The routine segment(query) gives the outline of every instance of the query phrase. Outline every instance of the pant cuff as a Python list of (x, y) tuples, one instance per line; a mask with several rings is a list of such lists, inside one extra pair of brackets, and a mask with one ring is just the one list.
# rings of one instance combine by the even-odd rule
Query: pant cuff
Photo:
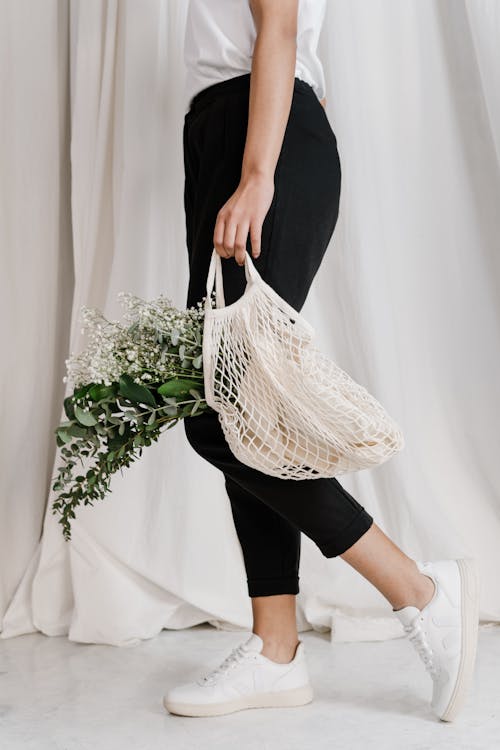
[(270, 578), (263, 578), (247, 579), (248, 593), (250, 597), (275, 595), (282, 594), (299, 594), (299, 577), (293, 576), (292, 577)]
[(334, 557), (343, 553), (347, 550), (372, 526), (374, 519), (364, 508), (354, 518), (342, 532), (338, 535), (338, 539), (332, 544), (326, 546), (322, 545), (321, 550), (324, 556), (328, 558)]

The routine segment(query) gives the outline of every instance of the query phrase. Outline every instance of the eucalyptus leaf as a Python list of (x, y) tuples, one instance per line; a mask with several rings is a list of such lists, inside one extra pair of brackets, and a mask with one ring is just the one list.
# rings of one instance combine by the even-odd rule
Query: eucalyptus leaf
[(85, 426), (93, 426), (97, 424), (97, 420), (94, 416), (90, 411), (84, 411), (82, 408), (75, 404), (75, 416), (78, 421), (81, 424)]
[[(61, 440), (65, 443), (70, 443), (71, 441), (71, 437), (67, 431), (63, 429), (57, 429), (57, 434)], [(63, 449), (63, 454), (66, 455), (66, 453)]]
[(68, 429), (68, 434), (72, 436), (73, 437), (84, 437), (89, 433), (88, 429), (82, 426), (77, 424), (72, 424)]
[(177, 406), (169, 405), (171, 406), (167, 406), (163, 407), (162, 412), (168, 416), (174, 416), (176, 415), (178, 410)]
[(172, 405), (173, 403), (174, 405), (177, 403), (177, 399), (175, 397), (169, 396), (171, 397), (163, 396), (162, 397), (165, 403)]

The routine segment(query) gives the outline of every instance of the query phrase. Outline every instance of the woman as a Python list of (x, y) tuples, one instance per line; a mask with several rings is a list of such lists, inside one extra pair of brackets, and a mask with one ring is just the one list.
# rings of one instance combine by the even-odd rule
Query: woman
[[(244, 256), (249, 251), (262, 278), (295, 308), (300, 310), (334, 231), (338, 213), (341, 175), (336, 139), (324, 110), (324, 74), (316, 49), (327, 0), (191, 0), (186, 25), (185, 58), (187, 67), (184, 141), (186, 234), (190, 272), (187, 306), (195, 305), (205, 294), (206, 279), (213, 246), (223, 259), (225, 304), (240, 298), (245, 286)], [(297, 638), (295, 599), (299, 589), (300, 532), (307, 533), (326, 557), (341, 556), (385, 596), (422, 659), (433, 680), (432, 708), (439, 718), (450, 721), (455, 717), (471, 680), (476, 649), (478, 598), (474, 560), (413, 561), (378, 528), (370, 514), (333, 478), (290, 481), (266, 475), (239, 462), (230, 451), (215, 412), (184, 419), (186, 435), (194, 450), (222, 471), (245, 564), (254, 620), (251, 637), (231, 652), (218, 668), (195, 682), (171, 688), (164, 697), (164, 707), (172, 713), (190, 716), (215, 715), (258, 706), (299, 706), (312, 700), (303, 642)]]

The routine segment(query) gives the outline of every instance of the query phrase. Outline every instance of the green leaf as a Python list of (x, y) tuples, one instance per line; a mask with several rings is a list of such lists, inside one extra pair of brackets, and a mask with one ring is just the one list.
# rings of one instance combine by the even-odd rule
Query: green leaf
[(166, 397), (168, 396), (162, 396), (163, 399), (166, 404), (172, 405), (176, 405), (177, 401), (178, 400), (174, 397), (172, 396)]
[(189, 416), (192, 408), (192, 406), (188, 404), (184, 404), (179, 413), (179, 416), (182, 418)]
[(72, 436), (73, 437), (83, 437), (87, 436), (88, 432), (88, 429), (77, 424), (72, 424), (68, 429), (68, 434)]
[(93, 383), (89, 383), (74, 391), (73, 396), (74, 399), (80, 399), (87, 394), (90, 389), (93, 385)]
[[(71, 442), (71, 437), (65, 429), (58, 429), (57, 431), (57, 435), (59, 438), (63, 443), (67, 443)], [(66, 455), (66, 452), (63, 451), (63, 454)]]
[(187, 394), (189, 393), (189, 389), (199, 386), (199, 381), (187, 379), (174, 378), (159, 386), (158, 393), (163, 396), (177, 396)]
[(120, 376), (119, 385), (119, 391), (121, 395), (135, 403), (142, 403), (154, 407), (156, 406), (156, 401), (151, 391), (146, 387), (140, 384), (135, 383), (131, 376), (126, 373)]
[(73, 397), (71, 396), (67, 396), (69, 397), (65, 398), (63, 404), (65, 413), (69, 420), (71, 420), (75, 419), (74, 408)]
[(177, 413), (177, 406), (175, 405), (169, 405), (162, 408), (162, 411), (165, 415), (170, 416), (175, 416)]
[(78, 421), (81, 424), (85, 426), (93, 426), (97, 424), (97, 420), (90, 411), (85, 411), (77, 405), (75, 405), (75, 416)]
[(118, 385), (114, 384), (110, 386), (107, 386), (103, 384), (96, 384), (91, 387), (89, 391), (89, 395), (92, 401), (96, 402), (105, 399), (111, 398), (115, 396), (118, 391)]

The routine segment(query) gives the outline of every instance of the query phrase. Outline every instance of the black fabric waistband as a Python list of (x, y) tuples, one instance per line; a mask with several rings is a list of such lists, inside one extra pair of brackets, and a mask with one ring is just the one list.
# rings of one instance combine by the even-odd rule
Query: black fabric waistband
[[(246, 73), (241, 75), (236, 76), (214, 83), (198, 92), (192, 99), (188, 112), (196, 112), (205, 107), (216, 98), (247, 89), (249, 91), (250, 79), (250, 73)], [(311, 85), (303, 80), (296, 77), (294, 79), (294, 91), (299, 91), (316, 95)]]

